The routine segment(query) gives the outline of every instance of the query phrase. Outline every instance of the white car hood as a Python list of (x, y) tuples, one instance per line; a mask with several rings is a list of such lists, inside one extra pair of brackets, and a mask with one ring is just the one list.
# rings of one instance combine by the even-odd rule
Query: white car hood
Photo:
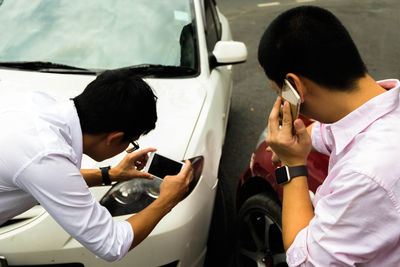
[[(141, 137), (138, 141), (141, 148), (152, 147), (156, 148), (158, 152), (177, 160), (184, 160), (184, 155), (203, 105), (206, 95), (204, 88), (202, 88), (197, 78), (185, 78), (183, 79), (146, 79), (154, 91), (158, 98), (157, 105), (157, 112), (158, 118), (155, 129), (145, 136)], [(0, 92), (3, 94), (17, 94), (22, 92), (34, 90), (45, 92), (60, 101), (65, 101), (79, 94), (95, 77), (90, 75), (59, 74), (22, 71), (0, 69)], [(82, 168), (96, 168), (99, 166), (109, 165), (113, 166), (121, 160), (125, 153), (121, 153), (115, 157), (100, 163), (94, 161), (85, 155), (82, 162)], [(130, 114), (126, 116), (140, 116), (143, 114)]]

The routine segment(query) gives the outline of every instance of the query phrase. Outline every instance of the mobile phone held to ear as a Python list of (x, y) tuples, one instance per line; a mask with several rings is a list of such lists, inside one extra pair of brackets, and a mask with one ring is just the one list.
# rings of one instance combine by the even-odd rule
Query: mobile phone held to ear
[(184, 165), (184, 163), (170, 159), (170, 158), (163, 156), (155, 152), (151, 152), (149, 156), (149, 158), (146, 165), (143, 170), (143, 171), (147, 172), (160, 179), (163, 179), (165, 176), (170, 175), (177, 175), (182, 169)]
[[(292, 120), (293, 121), (298, 118), (300, 110), (300, 105), (301, 101), (300, 97), (298, 93), (287, 79), (285, 79), (284, 82), (281, 93), (281, 97), (285, 100), (289, 102), (291, 110)], [(284, 106), (280, 107), (283, 108), (283, 107)]]

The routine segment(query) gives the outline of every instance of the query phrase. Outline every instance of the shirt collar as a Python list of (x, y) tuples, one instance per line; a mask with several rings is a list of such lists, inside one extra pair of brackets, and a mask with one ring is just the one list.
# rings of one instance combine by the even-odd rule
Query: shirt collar
[(388, 91), (373, 98), (340, 120), (327, 126), (331, 131), (335, 142), (334, 142), (336, 154), (338, 154), (354, 139), (356, 135), (360, 133), (375, 121), (393, 110), (399, 105), (399, 99), (400, 81), (398, 80), (392, 79), (390, 80), (385, 80), (377, 82), (381, 86), (388, 90)]

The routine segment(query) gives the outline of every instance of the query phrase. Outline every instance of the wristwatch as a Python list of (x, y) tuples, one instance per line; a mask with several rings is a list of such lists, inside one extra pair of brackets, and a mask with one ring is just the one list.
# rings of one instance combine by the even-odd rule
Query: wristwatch
[(282, 184), (287, 183), (292, 179), (301, 176), (308, 176), (308, 172), (307, 167), (306, 165), (302, 165), (298, 166), (294, 166), (290, 167), (288, 166), (284, 166), (280, 167), (275, 170), (275, 175), (277, 183), (278, 184)]
[(111, 180), (109, 174), (109, 170), (111, 167), (109, 166), (105, 166), (107, 167), (100, 167), (102, 178), (103, 184), (105, 185), (109, 185), (111, 184)]

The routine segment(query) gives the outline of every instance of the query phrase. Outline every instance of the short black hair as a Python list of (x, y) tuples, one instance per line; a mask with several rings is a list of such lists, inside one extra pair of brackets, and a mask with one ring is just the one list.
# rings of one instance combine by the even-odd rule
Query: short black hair
[(303, 76), (317, 83), (330, 89), (339, 90), (348, 90), (354, 87), (354, 82), (358, 79), (364, 77), (367, 72), (367, 69), (349, 33), (338, 19), (329, 11), (319, 7), (311, 6), (300, 6), (287, 11), (275, 18), (265, 31), (259, 43), (258, 58), (259, 62), (269, 79), (277, 83), (282, 88), (284, 79), (287, 73), (292, 73)]
[(128, 140), (146, 134), (155, 128), (155, 124), (157, 120), (156, 104), (157, 98), (148, 84), (141, 78), (135, 75), (134, 71), (129, 69), (119, 69), (117, 70), (107, 70), (101, 74), (85, 88), (81, 94), (73, 98), (80, 122), (83, 133), (94, 134), (109, 133), (117, 131), (124, 132), (124, 140)]

